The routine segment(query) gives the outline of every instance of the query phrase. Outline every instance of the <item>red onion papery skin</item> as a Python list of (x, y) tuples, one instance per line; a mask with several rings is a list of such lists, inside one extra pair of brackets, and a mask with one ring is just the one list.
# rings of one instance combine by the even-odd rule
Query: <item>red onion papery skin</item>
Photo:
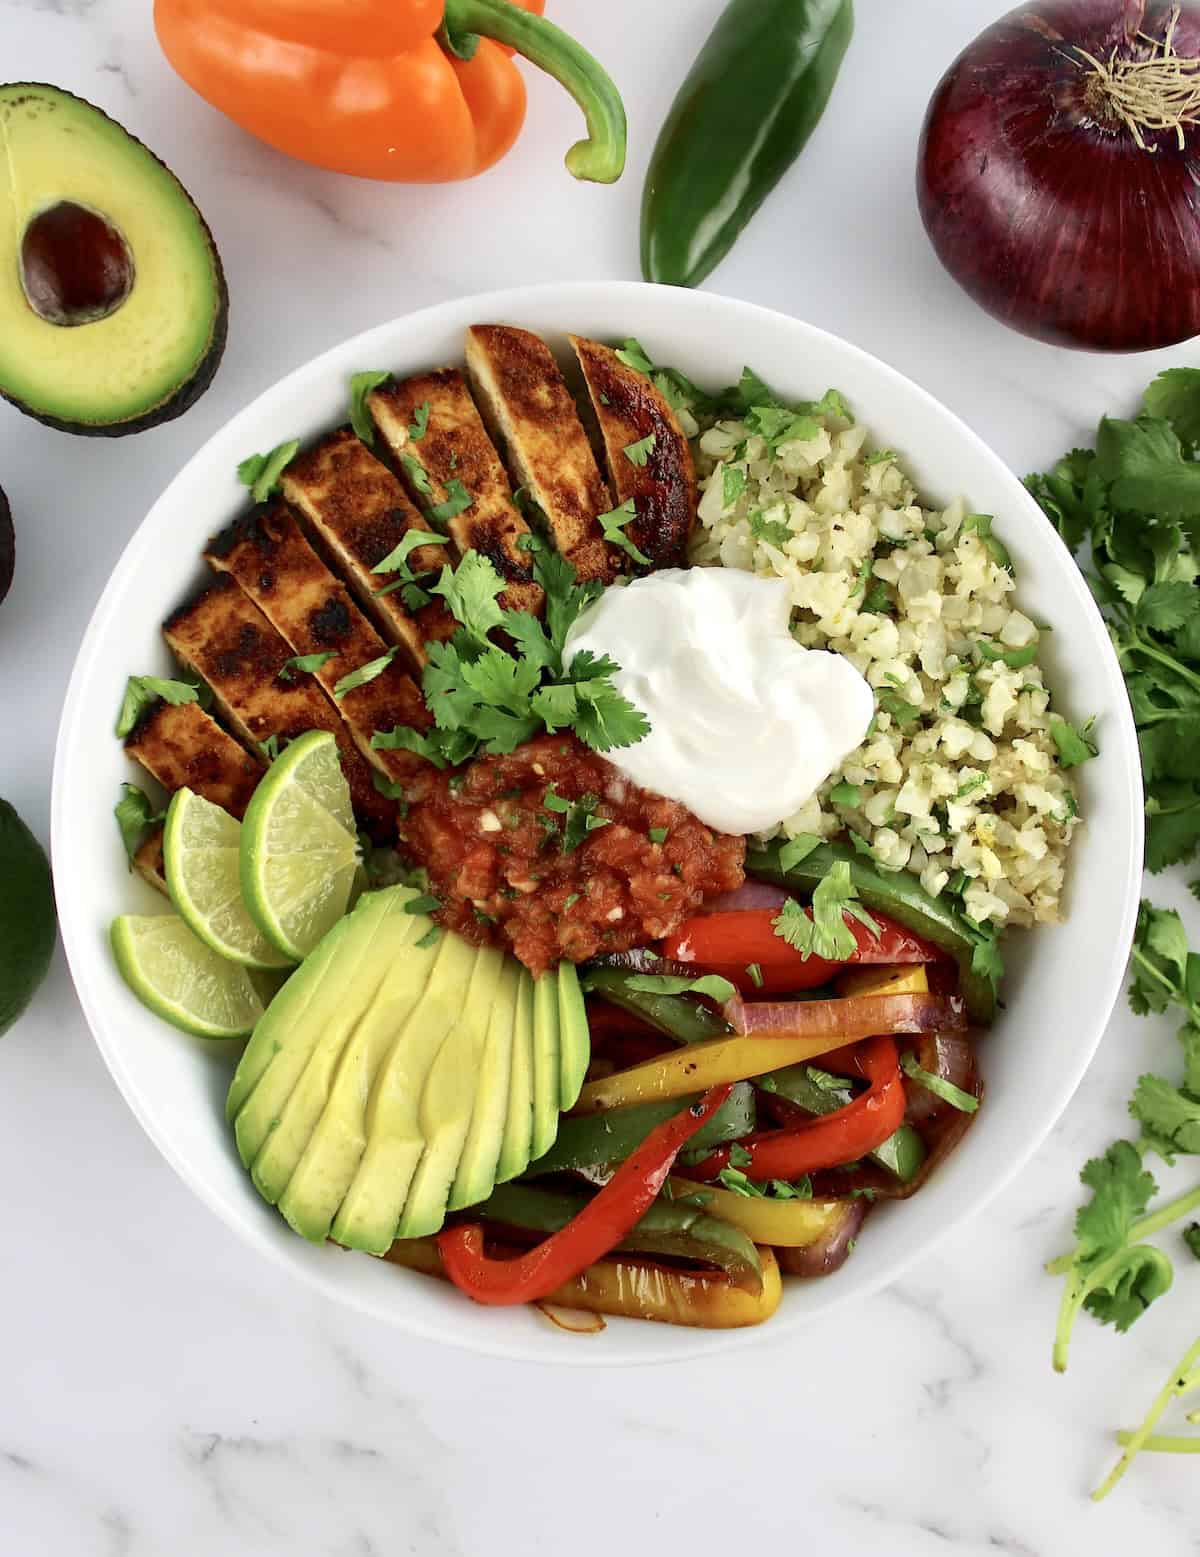
[[(975, 301), (1005, 324), (1049, 343), (1107, 351), (1136, 351), (1174, 344), (1200, 332), (1200, 126), (1185, 126), (1182, 151), (1174, 131), (1142, 132), (1148, 151), (1139, 147), (1128, 127), (1103, 128), (1084, 101), (1092, 67), (1077, 59), (1076, 45), (1106, 63), (1115, 47), (1119, 57), (1149, 57), (1149, 45), (1134, 40), (1140, 30), (1156, 41), (1164, 36), (1174, 5), (1166, 0), (1045, 0), (1013, 11), (983, 32), (953, 63), (934, 93), (924, 122), (918, 158), (917, 189), (921, 217), (940, 261)], [(1175, 30), (1172, 49), (1181, 57), (1200, 55), (1200, 9), (1185, 4)]]

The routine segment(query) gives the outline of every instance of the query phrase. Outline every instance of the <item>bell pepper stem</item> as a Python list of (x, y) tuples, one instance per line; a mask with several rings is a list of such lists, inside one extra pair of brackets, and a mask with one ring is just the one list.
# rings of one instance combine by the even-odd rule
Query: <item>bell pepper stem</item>
[(561, 84), (571, 94), (584, 114), (589, 135), (571, 147), (565, 159), (568, 171), (578, 179), (604, 183), (616, 182), (624, 169), (626, 148), (626, 117), (620, 93), (602, 66), (576, 41), (552, 23), (504, 0), (446, 0), (444, 26), (451, 37), (462, 39), (471, 35), (483, 36), (510, 47)]

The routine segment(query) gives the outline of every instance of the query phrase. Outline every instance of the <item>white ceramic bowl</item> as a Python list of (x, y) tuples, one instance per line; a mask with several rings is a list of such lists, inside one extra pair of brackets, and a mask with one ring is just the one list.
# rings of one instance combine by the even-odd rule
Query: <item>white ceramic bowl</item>
[[(244, 1241), (336, 1300), (422, 1335), (491, 1354), (577, 1364), (632, 1363), (679, 1358), (771, 1338), (889, 1282), (962, 1219), (979, 1211), (1026, 1163), (1066, 1106), (1094, 1052), (1117, 997), (1136, 910), (1142, 853), (1142, 804), (1136, 739), (1116, 659), (1083, 579), (1045, 517), (1007, 468), (955, 415), (893, 369), (818, 329), (775, 313), (710, 294), (632, 284), (585, 283), (534, 287), (451, 302), (367, 331), (291, 374), (230, 421), (182, 470), (140, 525), (111, 577), (82, 642), (67, 696), (57, 745), (52, 812), (53, 852), (63, 939), (84, 1012), (112, 1074), (147, 1133), (186, 1182)], [(1053, 625), (1045, 658), (1061, 709), (1075, 718), (1097, 714), (1102, 752), (1082, 773), (1085, 819), (1070, 859), (1069, 920), (1061, 927), (1011, 938), (1005, 1008), (981, 1051), (988, 1101), (960, 1149), (912, 1201), (876, 1209), (848, 1265), (830, 1279), (787, 1283), (780, 1312), (763, 1328), (708, 1332), (613, 1320), (602, 1336), (564, 1335), (533, 1311), (480, 1309), (449, 1287), (365, 1256), (306, 1244), (260, 1199), (240, 1165), (221, 1110), (230, 1062), (156, 1020), (125, 988), (108, 950), (108, 924), (119, 911), (162, 911), (162, 901), (128, 874), (110, 811), (120, 781), (136, 777), (111, 732), (126, 674), (171, 670), (158, 628), (164, 616), (202, 576), (201, 546), (245, 504), (234, 474), (239, 458), (293, 436), (312, 437), (345, 419), (348, 374), (383, 364), (402, 374), (461, 360), (463, 327), (483, 319), (526, 325), (561, 347), (568, 330), (611, 340), (638, 335), (656, 360), (676, 365), (706, 387), (734, 381), (747, 361), (782, 392), (799, 400), (838, 386), (881, 445), (896, 447), (932, 502), (965, 494), (976, 509), (992, 513), (1015, 561), (1023, 610)]]

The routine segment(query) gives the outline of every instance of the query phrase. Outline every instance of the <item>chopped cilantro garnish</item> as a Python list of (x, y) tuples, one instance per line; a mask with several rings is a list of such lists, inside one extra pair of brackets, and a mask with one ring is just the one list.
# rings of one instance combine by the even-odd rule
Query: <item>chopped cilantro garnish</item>
[(880, 711), (888, 714), (894, 723), (906, 734), (922, 722), (922, 708), (913, 704), (897, 690), (885, 687), (876, 690), (877, 705)]
[(973, 1113), (979, 1108), (979, 1100), (944, 1078), (922, 1068), (911, 1051), (907, 1051), (901, 1058), (901, 1067), (908, 1076), (928, 1091), (962, 1112)]
[(445, 537), (431, 531), (414, 528), (406, 532), (400, 541), (371, 571), (377, 574), (400, 573), (400, 582), (411, 582), (413, 577), (408, 559), (415, 550), (424, 545), (435, 545), (444, 547), (447, 543)]
[(281, 750), (291, 742), (286, 738), (281, 738), (278, 733), (273, 733), (258, 743), (260, 750), (268, 763), (272, 763), (279, 758)]
[(761, 511), (755, 510), (748, 515), (749, 528), (754, 539), (776, 546), (781, 547), (792, 538), (792, 532), (788, 525), (779, 521), (767, 520)]
[(657, 438), (656, 433), (652, 433), (643, 438), (624, 446), (624, 453), (633, 465), (640, 468), (646, 465), (650, 455), (655, 449)]
[(266, 454), (254, 454), (241, 461), (237, 468), (238, 479), (250, 489), (254, 503), (263, 503), (275, 492), (282, 472), (299, 451), (299, 440), (293, 439), (280, 444)]
[(437, 943), (442, 933), (441, 928), (434, 923), (413, 945), (418, 949), (428, 949)]
[(846, 961), (857, 949), (857, 938), (846, 921), (848, 915), (860, 922), (878, 938), (880, 926), (858, 900), (857, 890), (852, 881), (847, 861), (837, 861), (814, 890), (811, 913), (806, 911), (794, 900), (786, 901), (773, 922), (774, 932), (801, 953), (805, 960), (814, 955), (832, 961)]
[(987, 775), (981, 773), (975, 773), (961, 784), (955, 793), (954, 799), (958, 801), (963, 799), (988, 783)]
[[(1099, 749), (1090, 734), (1095, 720), (1090, 718), (1079, 729), (1055, 714), (1049, 721), (1049, 731), (1058, 753), (1061, 766), (1066, 769), (1077, 766), (1097, 755)], [(1147, 810), (1151, 809), (1148, 803)]]
[(422, 497), (432, 497), (432, 486), (428, 475), (420, 461), (413, 455), (403, 454), (400, 458), (400, 462), (409, 479), (415, 491)]
[(474, 499), (458, 478), (451, 478), (446, 485), (447, 498), (443, 501), (430, 506), (426, 511), (429, 518), (436, 523), (444, 524), (473, 505)]
[(367, 370), (350, 375), (350, 421), (352, 429), (361, 441), (370, 446), (374, 444), (375, 429), (366, 406), (366, 396), (389, 379), (390, 373), (386, 370)]
[(852, 809), (860, 805), (862, 797), (861, 787), (841, 780), (829, 791), (829, 799), (833, 804)]
[(409, 899), (403, 906), (403, 911), (409, 914), (416, 915), (429, 914), (441, 908), (442, 901), (432, 894), (424, 893)]
[(626, 987), (635, 991), (668, 995), (677, 995), (687, 993), (706, 995), (722, 1003), (732, 998), (736, 989), (730, 981), (718, 975), (712, 974), (694, 977), (652, 974), (630, 974), (625, 981)]
[(146, 794), (137, 786), (122, 782), (120, 797), (114, 808), (114, 814), (127, 855), (132, 860), (151, 828), (164, 822), (166, 814), (165, 810), (156, 811)]
[(727, 509), (733, 506), (744, 491), (746, 484), (746, 472), (743, 466), (736, 464), (726, 464), (722, 470), (722, 493), (723, 507)]
[(598, 520), (606, 540), (622, 549), (636, 562), (646, 566), (651, 566), (651, 559), (643, 553), (625, 533), (625, 529), (636, 517), (635, 501), (631, 498), (622, 503), (618, 508), (599, 515)]
[(1038, 646), (1035, 642), (1018, 649), (1004, 650), (985, 640), (976, 640), (976, 650), (982, 660), (993, 662), (999, 661), (1014, 669), (1024, 668), (1033, 663), (1037, 657)]
[(339, 679), (333, 689), (334, 698), (340, 700), (350, 692), (374, 680), (386, 670), (399, 651), (398, 646), (393, 646), (382, 655), (358, 667)]
[(426, 400), (416, 407), (413, 414), (413, 420), (408, 426), (407, 430), (410, 440), (415, 442), (419, 441), (424, 437), (428, 427), (431, 409), (430, 402)]
[(625, 340), (615, 353), (621, 362), (635, 371), (644, 375), (649, 376), (653, 370), (653, 364), (640, 342), (632, 337)]
[(196, 702), (205, 707), (211, 696), (207, 688), (193, 682), (152, 676), (129, 676), (122, 699), (115, 729), (117, 737), (123, 739), (131, 732), (146, 710), (159, 699), (173, 706)]
[(337, 651), (319, 651), (311, 654), (294, 656), (286, 661), (279, 671), (279, 679), (286, 681), (294, 679), (295, 672), (314, 674), (332, 659), (337, 657)]
[(657, 827), (648, 829), (648, 836), (650, 841), (660, 845), (666, 842), (669, 835), (669, 828), (663, 827)]
[(755, 962), (747, 965), (745, 970), (751, 982), (755, 988), (760, 989), (764, 987), (764, 979), (762, 969), (759, 963)]

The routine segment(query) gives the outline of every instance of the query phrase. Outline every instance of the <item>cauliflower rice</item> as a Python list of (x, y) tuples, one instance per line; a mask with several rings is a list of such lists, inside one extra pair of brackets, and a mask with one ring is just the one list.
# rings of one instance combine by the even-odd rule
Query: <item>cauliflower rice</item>
[(971, 514), (960, 500), (941, 511), (924, 508), (893, 450), (868, 450), (868, 433), (832, 391), (808, 417), (757, 411), (700, 426), (684, 408), (685, 429), (694, 435), (701, 495), (692, 562), (735, 567), (786, 579), (795, 606), (793, 632), (800, 643), (845, 654), (876, 690), (877, 712), (865, 741), (806, 805), (766, 836), (808, 834), (831, 838), (848, 830), (865, 842), (882, 868), (913, 871), (931, 894), (953, 893), (978, 923), (1035, 925), (1059, 919), (1066, 853), (1078, 819), (1076, 798), (1050, 733), (1050, 697), (1035, 655), (1042, 630), (1013, 604), (1014, 578), (987, 516)]

